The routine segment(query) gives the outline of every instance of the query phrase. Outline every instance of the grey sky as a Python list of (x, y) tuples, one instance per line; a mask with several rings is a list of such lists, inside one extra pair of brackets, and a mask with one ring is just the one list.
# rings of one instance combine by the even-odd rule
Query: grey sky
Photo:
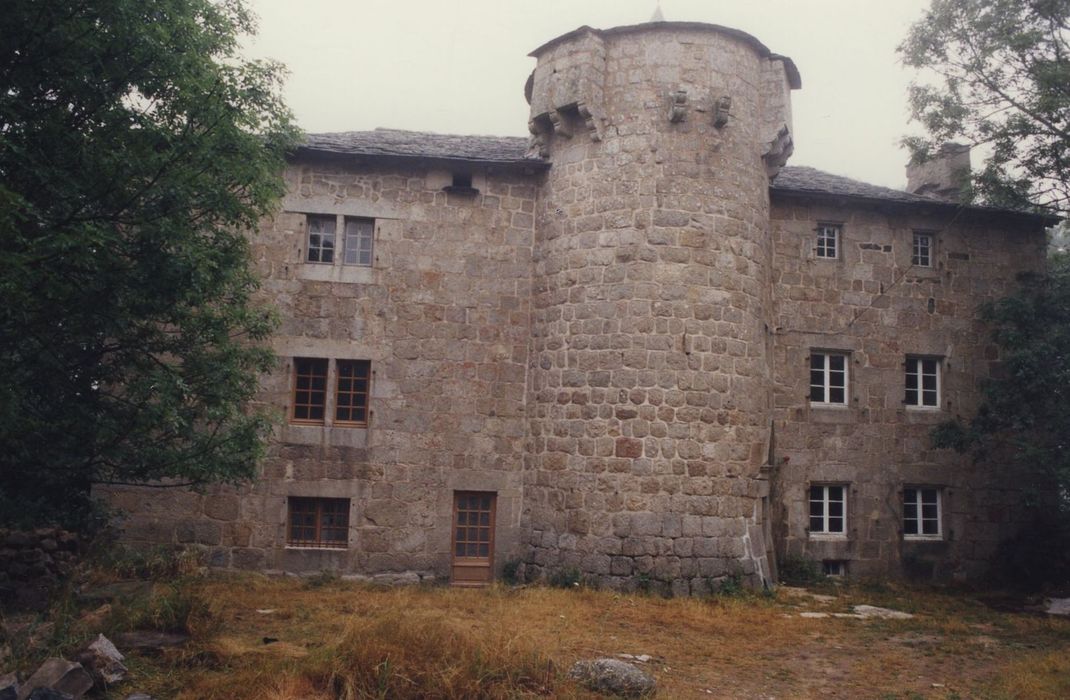
[[(249, 0), (260, 19), (260, 36), (248, 42), (247, 55), (281, 60), (291, 71), (284, 96), (306, 131), (368, 130), (379, 126), (446, 133), (526, 136), (527, 110), (522, 87), (535, 62), (526, 55), (545, 41), (585, 24), (599, 28), (649, 21), (657, 3), (653, 0), (417, 0)], [(912, 74), (902, 66), (894, 50), (912, 22), (920, 18), (929, 0), (662, 0), (666, 20), (716, 23), (748, 31), (776, 52), (792, 57), (801, 71), (803, 88), (793, 93), (796, 149), (791, 164), (806, 165), (892, 187), (903, 187), (906, 156), (897, 141), (910, 130), (905, 92)]]

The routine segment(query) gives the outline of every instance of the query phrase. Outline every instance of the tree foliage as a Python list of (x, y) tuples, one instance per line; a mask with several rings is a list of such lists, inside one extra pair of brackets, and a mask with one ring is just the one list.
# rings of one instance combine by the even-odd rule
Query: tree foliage
[(982, 318), (991, 324), (993, 339), (1000, 349), (999, 372), (984, 384), (982, 406), (971, 420), (945, 422), (932, 432), (934, 445), (967, 452), (1014, 478), (1027, 497), (1027, 503), (1036, 522), (1024, 541), (1014, 543), (1005, 554), (1019, 560), (1013, 570), (1019, 578), (1070, 583), (1070, 492), (1070, 254), (1060, 253), (1050, 258), (1048, 275), (1023, 277), (1019, 293), (982, 307)]
[(973, 180), (974, 192), (990, 204), (1019, 207), (1030, 204), (1064, 212), (1070, 204), (1070, 0), (934, 0), (928, 12), (912, 29), (899, 49), (906, 65), (920, 69), (928, 80), (911, 85), (910, 98), (913, 115), (925, 128), (929, 137), (905, 139), (915, 159), (925, 160), (942, 143), (959, 139), (987, 147), (991, 155)]
[(60, 2), (10, 0), (0, 28), (0, 377), (0, 519), (37, 518), (44, 511), (70, 523), (86, 517), (92, 485), (169, 480), (179, 484), (251, 477), (268, 427), (265, 417), (245, 410), (259, 377), (274, 361), (261, 342), (273, 327), (272, 316), (251, 302), (257, 280), (250, 268), (248, 244), (242, 233), (271, 212), (282, 192), (281, 167), (296, 134), (278, 94), (280, 66), (243, 60), (237, 55), (239, 37), (254, 26), (241, 0), (103, 0)]

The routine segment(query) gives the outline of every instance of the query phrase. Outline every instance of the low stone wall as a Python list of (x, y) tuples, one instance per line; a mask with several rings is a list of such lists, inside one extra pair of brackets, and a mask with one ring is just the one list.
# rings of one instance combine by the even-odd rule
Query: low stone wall
[(40, 610), (46, 608), (51, 591), (69, 575), (79, 559), (80, 541), (75, 533), (55, 528), (42, 528), (30, 531), (13, 531), (0, 529), (0, 608), (8, 609), (13, 608)]

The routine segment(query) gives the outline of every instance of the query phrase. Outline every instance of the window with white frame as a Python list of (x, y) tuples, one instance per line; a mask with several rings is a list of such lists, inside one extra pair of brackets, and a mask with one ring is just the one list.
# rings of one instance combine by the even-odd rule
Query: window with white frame
[(827, 405), (847, 405), (847, 377), (848, 355), (844, 353), (817, 351), (812, 351), (810, 357), (810, 404)]
[[(372, 267), (374, 258), (373, 254), (375, 219), (345, 216), (307, 214), (306, 218), (307, 224), (307, 262), (353, 266)], [(340, 247), (342, 255), (336, 255)]]
[(374, 219), (346, 217), (345, 222), (344, 254), (343, 261), (345, 265), (372, 266), (372, 258), (374, 234)]
[(309, 215), (307, 219), (308, 236), (307, 257), (307, 262), (324, 263), (333, 263), (334, 260), (336, 221), (334, 216), (315, 216)]
[(811, 535), (831, 535), (842, 536), (846, 534), (846, 485), (810, 485), (809, 504), (809, 531)]
[(940, 374), (941, 361), (937, 358), (919, 357), (907, 357), (905, 373), (905, 393), (904, 402), (908, 407), (923, 408), (938, 408), (940, 404), (941, 379)]
[(833, 224), (820, 224), (817, 229), (817, 234), (815, 254), (817, 258), (824, 259), (835, 259), (839, 257), (839, 251), (841, 235), (841, 226)]
[(908, 487), (903, 489), (903, 533), (906, 538), (929, 539), (938, 539), (942, 537), (942, 494), (941, 489), (930, 487)]
[(911, 265), (921, 267), (932, 267), (933, 251), (933, 243), (934, 239), (932, 234), (919, 232), (914, 232), (913, 237)]

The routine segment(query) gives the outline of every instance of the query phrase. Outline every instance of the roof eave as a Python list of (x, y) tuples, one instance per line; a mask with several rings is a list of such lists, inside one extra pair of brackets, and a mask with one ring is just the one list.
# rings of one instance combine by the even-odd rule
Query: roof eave
[(469, 167), (499, 168), (505, 170), (525, 172), (540, 172), (550, 168), (550, 162), (538, 159), (494, 159), (454, 156), (389, 154), (360, 152), (313, 148), (300, 146), (287, 157), (290, 162), (303, 159), (317, 159), (337, 161), (378, 163), (385, 164), (414, 164), (437, 165), (448, 167), (464, 166)]
[(908, 201), (844, 193), (836, 193), (802, 189), (770, 186), (770, 196), (782, 196), (799, 199), (809, 199), (833, 202), (849, 202), (865, 205), (914, 210), (926, 208), (946, 213), (962, 211), (974, 216), (988, 216), (1012, 220), (1024, 225), (1040, 226), (1046, 228), (1058, 224), (1063, 218), (1054, 215), (961, 204), (936, 200)]

